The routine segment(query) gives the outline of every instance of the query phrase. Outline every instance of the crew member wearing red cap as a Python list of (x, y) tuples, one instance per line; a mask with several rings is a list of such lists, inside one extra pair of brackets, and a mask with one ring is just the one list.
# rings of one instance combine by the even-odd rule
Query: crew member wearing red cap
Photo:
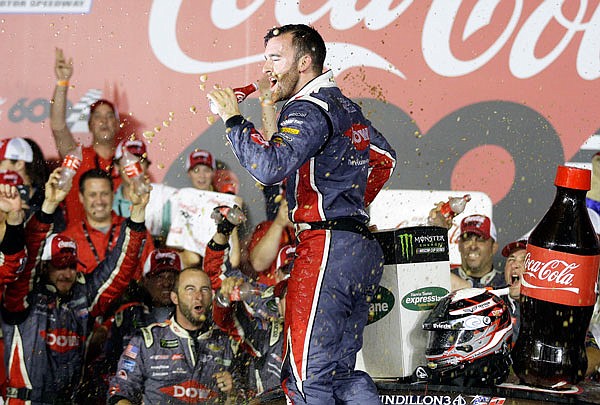
[(26, 237), (28, 262), (17, 280), (7, 285), (4, 293), (2, 309), (2, 328), (5, 339), (5, 356), (7, 360), (8, 382), (7, 395), (9, 402), (28, 401), (32, 403), (70, 403), (81, 379), (81, 372), (86, 339), (89, 332), (89, 319), (103, 314), (112, 300), (121, 295), (138, 266), (140, 251), (146, 237), (144, 221), (148, 194), (135, 198), (130, 220), (121, 229), (117, 246), (90, 274), (84, 275), (75, 271), (78, 260), (76, 241), (63, 234), (52, 234), (52, 216), (69, 190), (60, 190), (57, 186), (61, 168), (57, 168), (51, 175), (45, 187), (45, 199), (41, 209), (27, 222)]
[(214, 191), (213, 185), (212, 185), (216, 170), (216, 162), (212, 154), (205, 150), (197, 149), (191, 152), (186, 161), (185, 168), (193, 187), (201, 190), (210, 191)]
[[(91, 145), (82, 147), (82, 160), (81, 165), (74, 177), (72, 190), (65, 200), (67, 220), (67, 225), (72, 221), (79, 221), (85, 216), (78, 197), (79, 186), (79, 177), (88, 170), (95, 168), (106, 171), (112, 175), (115, 189), (120, 183), (120, 177), (113, 174), (113, 157), (115, 150), (115, 140), (120, 124), (117, 110), (112, 103), (104, 99), (100, 99), (90, 105), (90, 110), (88, 124), (93, 139)], [(55, 59), (55, 72), (57, 80), (50, 109), (50, 124), (60, 158), (64, 158), (70, 151), (76, 148), (77, 143), (70, 130), (66, 120), (67, 94), (71, 77), (73, 73), (73, 64), (72, 59), (66, 60), (61, 49), (57, 47)]]
[[(115, 326), (122, 332), (118, 333), (122, 338), (122, 348), (124, 348), (133, 334), (142, 327), (155, 322), (162, 322), (171, 317), (174, 305), (170, 297), (176, 276), (183, 268), (179, 255), (175, 250), (167, 248), (154, 249), (145, 261), (142, 279), (129, 292), (129, 302), (125, 302), (115, 313)], [(116, 356), (117, 361), (120, 351)]]
[[(23, 201), (23, 208), (26, 220), (41, 208), (44, 198), (44, 185), (47, 180), (50, 173), (48, 165), (38, 144), (34, 141), (28, 138), (9, 138), (0, 140), (0, 171), (4, 173), (3, 177), (8, 181), (16, 185)], [(63, 210), (59, 210), (54, 217), (55, 223), (55, 231), (63, 231), (65, 226), (64, 214)]]
[(18, 173), (22, 178), (26, 174), (25, 167), (27, 163), (33, 162), (33, 150), (27, 141), (22, 138), (9, 138), (0, 140), (0, 170), (12, 170)]
[(502, 297), (507, 304), (511, 314), (513, 329), (513, 345), (517, 338), (519, 331), (519, 319), (520, 313), (519, 304), (521, 281), (521, 277), (524, 271), (527, 243), (527, 239), (524, 237), (520, 239), (509, 243), (502, 249), (502, 256), (506, 258), (504, 270), (504, 280), (506, 285), (508, 285), (508, 294)]
[[(509, 243), (502, 249), (502, 256), (506, 258), (504, 272), (505, 282), (509, 287), (509, 295), (512, 299), (516, 300), (520, 297), (521, 277), (524, 271), (525, 258), (526, 254), (527, 242), (527, 238), (523, 238)], [(517, 337), (514, 333), (513, 336)]]
[(29, 143), (24, 138), (9, 138), (0, 140), (0, 170), (4, 171), (8, 171), (4, 176), (6, 181), (11, 182), (21, 190), (21, 196), (25, 204), (23, 208), (27, 211), (30, 207), (28, 205), (29, 201), (33, 194), (32, 185), (32, 180), (28, 174), (31, 173), (32, 168), (31, 166), (34, 160), (33, 150)]
[(126, 348), (133, 336), (140, 333), (142, 328), (154, 323), (163, 322), (170, 318), (174, 310), (174, 305), (170, 296), (176, 277), (182, 270), (182, 262), (177, 252), (170, 249), (154, 249), (144, 263), (144, 275), (140, 281), (131, 283), (126, 293), (111, 305), (115, 310), (103, 318), (102, 325), (95, 329), (94, 334), (105, 337), (104, 341), (99, 339), (94, 342), (95, 348), (100, 351), (99, 355), (87, 365), (83, 380), (85, 386), (80, 396), (87, 401), (93, 401), (98, 404), (105, 404), (109, 378), (115, 375), (117, 364), (122, 353)]
[(237, 195), (239, 191), (239, 180), (236, 174), (232, 171), (226, 168), (217, 169), (216, 161), (211, 153), (205, 150), (196, 149), (190, 153), (186, 160), (185, 167), (193, 187), (201, 190), (212, 191)]
[(498, 249), (496, 228), (490, 218), (484, 215), (471, 215), (466, 217), (461, 221), (460, 230), (460, 235), (458, 241), (458, 246), (461, 257), (461, 266), (453, 269), (452, 272), (470, 283), (472, 287), (480, 288), (487, 287), (498, 288), (505, 285), (504, 276), (502, 271), (494, 269), (493, 264), (493, 256)]

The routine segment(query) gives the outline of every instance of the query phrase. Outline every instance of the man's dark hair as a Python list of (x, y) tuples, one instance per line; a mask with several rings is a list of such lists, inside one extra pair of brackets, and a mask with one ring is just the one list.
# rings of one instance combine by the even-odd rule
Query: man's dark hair
[(113, 181), (111, 175), (105, 171), (98, 168), (93, 168), (83, 173), (79, 180), (79, 192), (83, 194), (85, 189), (85, 182), (89, 179), (103, 179), (108, 181), (110, 185), (110, 189), (113, 190)]
[(319, 33), (312, 27), (302, 24), (290, 24), (282, 26), (271, 28), (264, 37), (264, 45), (266, 46), (269, 40), (274, 37), (287, 33), (291, 33), (292, 37), (292, 43), (296, 53), (296, 62), (302, 56), (307, 54), (311, 56), (312, 60), (313, 71), (318, 74), (322, 74), (326, 53), (326, 47), (323, 39)]

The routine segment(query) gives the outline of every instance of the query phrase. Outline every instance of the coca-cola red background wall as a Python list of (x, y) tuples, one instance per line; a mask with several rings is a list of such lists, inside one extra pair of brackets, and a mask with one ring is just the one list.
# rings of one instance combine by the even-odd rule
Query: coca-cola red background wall
[[(75, 134), (88, 143), (85, 122), (77, 103), (102, 95), (115, 101), (125, 122), (121, 137), (135, 132), (149, 143), (152, 179), (178, 186), (188, 185), (181, 158), (195, 147), (208, 147), (237, 172), (241, 181), (241, 193), (252, 206), (253, 223), (263, 218), (262, 199), (254, 181), (237, 164), (222, 138), (224, 126), (219, 122), (209, 125), (205, 91), (214, 85), (239, 86), (258, 79), (263, 59), (262, 37), (269, 27), (287, 23), (312, 23), (328, 42), (327, 65), (335, 71), (339, 86), (352, 97), (361, 101), (369, 117), (387, 136), (398, 152), (398, 165), (391, 188), (475, 190), (485, 191), (494, 201), (494, 217), (502, 244), (529, 231), (549, 206), (553, 190), (552, 181), (556, 166), (574, 158), (588, 162), (593, 152), (578, 153), (582, 144), (600, 128), (597, 97), (600, 92), (600, 9), (598, 1), (581, 2), (531, 1), (364, 0), (348, 1), (183, 0), (83, 1), (0, 1), (0, 53), (3, 77), (0, 87), (0, 137), (32, 136), (50, 159), (57, 156), (48, 121), (49, 102), (54, 86), (54, 48), (63, 47), (66, 57), (73, 57), (75, 70), (68, 99), (75, 108), (69, 120)], [(244, 113), (258, 121), (260, 108), (255, 97), (244, 103)]]

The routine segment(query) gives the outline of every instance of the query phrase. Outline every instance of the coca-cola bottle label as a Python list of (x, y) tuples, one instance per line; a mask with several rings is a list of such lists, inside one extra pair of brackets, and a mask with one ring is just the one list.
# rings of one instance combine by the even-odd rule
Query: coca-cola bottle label
[(241, 294), (241, 290), (239, 286), (234, 286), (231, 291), (229, 296), (229, 300), (232, 302), (237, 301), (241, 301), (242, 299)]
[(237, 102), (240, 103), (245, 100), (247, 96), (251, 94), (258, 89), (258, 88), (257, 84), (253, 83), (243, 87), (235, 88), (232, 89), (237, 99)]
[(128, 178), (133, 178), (138, 176), (142, 174), (143, 170), (141, 165), (139, 161), (127, 165), (123, 168)]
[(456, 215), (455, 214), (451, 207), (449, 202), (445, 202), (440, 208), (440, 213), (446, 218), (454, 217)]
[(521, 288), (522, 295), (549, 302), (572, 306), (593, 306), (596, 301), (596, 285), (600, 255), (590, 256), (585, 256), (545, 249), (529, 244), (528, 243), (525, 261), (525, 271), (522, 277)]
[(65, 156), (62, 163), (62, 167), (67, 168), (69, 168), (75, 171), (77, 171), (80, 166), (81, 162), (81, 160), (77, 157), (72, 155), (68, 155), (66, 156)]

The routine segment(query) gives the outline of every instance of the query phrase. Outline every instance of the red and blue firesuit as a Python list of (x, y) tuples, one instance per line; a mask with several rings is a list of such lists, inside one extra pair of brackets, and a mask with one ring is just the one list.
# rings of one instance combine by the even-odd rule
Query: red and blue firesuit
[(362, 346), (362, 335), (368, 314), (367, 297), (374, 293), (383, 272), (383, 253), (367, 228), (369, 219), (366, 208), (390, 177), (395, 165), (395, 153), (391, 146), (363, 115), (359, 106), (343, 95), (335, 83), (332, 72), (328, 71), (310, 81), (283, 106), (278, 121), (278, 132), (267, 142), (251, 123), (239, 115), (227, 119), (227, 137), (234, 153), (243, 167), (262, 184), (275, 184), (287, 178), (286, 196), (291, 220), (295, 225), (298, 238), (295, 262), (288, 285), (285, 325), (286, 337), (282, 375), (282, 384), (288, 398), (294, 404), (379, 403), (376, 387), (366, 372), (354, 371), (356, 354)]
[(90, 320), (104, 312), (112, 301), (124, 291), (136, 270), (146, 237), (145, 224), (127, 220), (127, 226), (122, 227), (117, 246), (92, 273), (84, 275), (79, 273), (76, 281), (67, 297), (58, 295), (54, 286), (46, 282), (44, 277), (38, 274), (41, 255), (44, 245), (52, 231), (52, 216), (39, 211), (27, 222), (26, 233), (28, 259), (24, 269), (17, 280), (7, 285), (4, 293), (2, 305), (2, 327), (5, 343), (4, 359), (8, 375), (7, 404), (31, 404), (70, 403), (80, 381), (86, 338), (90, 331)]
[[(204, 329), (194, 331), (195, 335), (181, 327), (173, 317), (162, 323), (155, 323), (141, 329), (142, 334), (133, 337), (121, 356), (117, 369), (116, 376), (111, 379), (108, 404), (115, 404), (124, 398), (134, 404), (170, 404), (223, 403), (226, 395), (220, 392), (214, 375), (218, 372), (228, 371), (233, 375), (235, 392), (240, 386), (240, 366), (234, 358), (234, 349), (231, 341), (227, 335), (212, 325), (210, 317), (204, 323)], [(234, 403), (244, 403), (244, 398), (241, 394)]]
[(17, 279), (17, 277), (24, 269), (26, 261), (25, 239), (23, 225), (11, 225), (6, 223), (5, 235), (0, 243), (0, 286), (13, 282)]
[[(17, 277), (24, 269), (27, 259), (25, 244), (24, 228), (23, 224), (17, 225), (11, 225), (6, 222), (6, 228), (4, 236), (0, 244), (0, 285), (3, 289), (4, 285), (15, 281)], [(6, 391), (6, 371), (4, 363), (0, 363), (0, 394), (4, 399)], [(0, 353), (4, 353), (4, 339), (0, 336)]]

